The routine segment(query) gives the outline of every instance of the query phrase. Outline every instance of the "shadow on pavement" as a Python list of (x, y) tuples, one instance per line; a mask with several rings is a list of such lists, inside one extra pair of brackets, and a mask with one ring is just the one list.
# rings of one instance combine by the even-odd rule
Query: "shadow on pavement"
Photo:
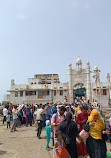
[(3, 155), (7, 153), (6, 151), (1, 151), (0, 149), (0, 155)]

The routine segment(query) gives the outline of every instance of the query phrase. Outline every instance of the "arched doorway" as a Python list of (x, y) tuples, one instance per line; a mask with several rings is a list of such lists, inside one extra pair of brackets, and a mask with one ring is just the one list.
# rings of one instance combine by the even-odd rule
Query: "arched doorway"
[(78, 83), (74, 85), (73, 94), (74, 99), (79, 97), (80, 98), (82, 99), (84, 97), (85, 99), (86, 93), (86, 89), (83, 83)]

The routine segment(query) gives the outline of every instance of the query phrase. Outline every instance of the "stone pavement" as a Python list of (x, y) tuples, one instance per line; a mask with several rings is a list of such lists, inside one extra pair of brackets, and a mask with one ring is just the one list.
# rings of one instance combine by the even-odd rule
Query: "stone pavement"
[[(3, 158), (37, 158), (52, 158), (52, 149), (50, 152), (45, 150), (47, 149), (45, 147), (46, 145), (45, 130), (43, 130), (42, 135), (41, 135), (43, 139), (38, 139), (36, 135), (35, 127), (25, 127), (17, 128), (18, 131), (16, 132), (10, 133), (10, 129), (7, 129), (6, 127), (6, 123), (3, 127), (2, 122), (0, 122), (0, 157)], [(52, 141), (50, 143), (52, 146)]]
[[(10, 133), (10, 129), (7, 129), (6, 126), (6, 122), (5, 125), (2, 125), (2, 121), (0, 118), (0, 157), (3, 158), (33, 158), (52, 158), (53, 156), (53, 151), (46, 151), (46, 147), (45, 149), (46, 144), (45, 129), (43, 129), (42, 134), (42, 139), (39, 139), (37, 138), (35, 129), (37, 129), (34, 126), (30, 127), (31, 126), (27, 127), (24, 126), (20, 128), (17, 128), (18, 131), (16, 132)], [(107, 144), (108, 152), (111, 147), (111, 146), (108, 142)], [(50, 147), (52, 144), (52, 140), (50, 140)]]

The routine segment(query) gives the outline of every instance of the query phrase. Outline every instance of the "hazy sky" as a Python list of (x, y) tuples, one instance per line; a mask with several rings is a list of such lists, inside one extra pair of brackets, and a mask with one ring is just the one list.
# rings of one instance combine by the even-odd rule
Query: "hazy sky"
[(74, 69), (75, 67), (75, 62), (78, 56), (80, 56), (82, 60), (83, 64), (83, 68), (85, 68), (87, 60), (89, 60), (91, 64), (91, 70), (93, 70), (94, 66), (97, 65), (101, 71), (101, 81), (106, 81), (107, 72), (111, 73), (111, 0), (0, 0), (0, 75), (0, 101), (2, 101), (4, 95), (9, 88), (10, 90), (10, 80), (13, 78), (16, 84), (21, 84), (28, 83), (27, 79), (32, 77), (36, 74), (41, 73), (58, 73), (60, 77), (61, 82), (68, 82), (68, 65), (71, 61)]

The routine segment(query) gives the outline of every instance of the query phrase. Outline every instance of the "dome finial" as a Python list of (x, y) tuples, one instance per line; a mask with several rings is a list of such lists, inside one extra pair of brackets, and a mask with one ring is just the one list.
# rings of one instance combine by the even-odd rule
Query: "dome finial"
[(87, 65), (90, 65), (90, 63), (91, 62), (87, 61)]

